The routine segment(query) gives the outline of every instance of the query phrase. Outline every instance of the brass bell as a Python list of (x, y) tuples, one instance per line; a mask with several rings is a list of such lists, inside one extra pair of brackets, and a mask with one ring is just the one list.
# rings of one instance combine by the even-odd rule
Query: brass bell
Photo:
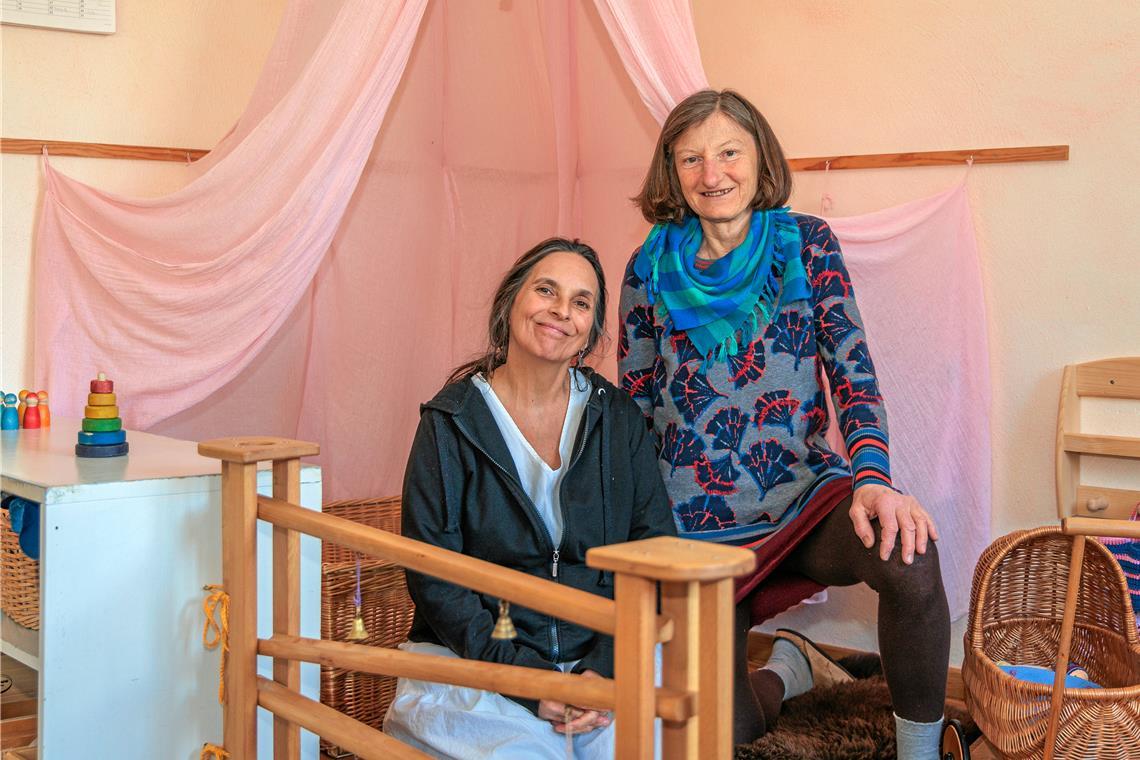
[(351, 630), (346, 638), (350, 641), (361, 641), (367, 639), (369, 635), (365, 628), (361, 612), (361, 607), (357, 605), (354, 619)]
[(491, 639), (504, 640), (514, 640), (517, 636), (517, 632), (509, 614), (509, 602), (500, 599), (499, 606), (499, 616), (494, 629), (491, 635)]

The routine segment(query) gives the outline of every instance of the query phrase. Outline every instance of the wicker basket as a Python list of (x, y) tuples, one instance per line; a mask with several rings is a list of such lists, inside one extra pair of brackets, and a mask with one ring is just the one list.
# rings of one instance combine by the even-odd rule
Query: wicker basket
[(18, 535), (12, 531), (8, 509), (0, 509), (0, 609), (19, 625), (38, 631), (40, 624), (39, 563), (26, 555), (20, 547)]
[[(363, 618), (368, 637), (362, 644), (391, 647), (405, 641), (411, 624), (413, 605), (406, 589), (403, 568), (382, 560), (362, 556), (360, 577)], [(395, 692), (397, 678), (366, 674), (327, 666), (321, 666), (321, 701), (343, 713), (379, 729)], [(322, 639), (344, 641), (351, 628), (355, 615), (354, 597), (357, 553), (326, 541), (322, 551), (322, 592), (321, 613)], [(331, 502), (323, 506), (323, 512), (373, 527), (400, 533), (400, 497)], [(325, 752), (334, 757), (349, 757), (333, 745), (322, 743)]]
[[(1072, 539), (1053, 527), (1013, 533), (997, 540), (981, 555), (974, 575), (962, 673), (968, 710), (993, 747), (1009, 758), (1042, 758), (1051, 704), (1051, 686), (1017, 680), (996, 667), (995, 660), (1054, 667), (1058, 651), (1068, 578)], [(1140, 644), (1123, 573), (1108, 551), (1094, 540), (1087, 541), (1069, 660), (1081, 665), (1102, 689), (1064, 689), (1055, 758), (1140, 758)]]

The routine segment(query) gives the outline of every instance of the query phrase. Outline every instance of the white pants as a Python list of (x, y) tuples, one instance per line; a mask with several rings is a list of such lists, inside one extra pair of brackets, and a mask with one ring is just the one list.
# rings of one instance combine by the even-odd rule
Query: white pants
[[(395, 738), (434, 757), (443, 760), (557, 760), (609, 760), (614, 757), (614, 725), (572, 736), (573, 754), (568, 754), (566, 736), (554, 731), (552, 725), (510, 699), (497, 693), (470, 688), (402, 678), (398, 681), (396, 695), (384, 719), (384, 731)], [(403, 651), (451, 657), (457, 657), (450, 649), (435, 644), (406, 642), (399, 647)], [(655, 756), (660, 757), (660, 720), (655, 727), (657, 751)], [(575, 663), (565, 663), (559, 667), (568, 672)], [(658, 647), (658, 674), (660, 670), (660, 647)]]

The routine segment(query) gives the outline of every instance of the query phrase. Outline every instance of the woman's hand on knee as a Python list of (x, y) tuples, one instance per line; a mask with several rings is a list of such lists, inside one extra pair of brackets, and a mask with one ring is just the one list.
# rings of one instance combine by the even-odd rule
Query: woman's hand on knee
[(900, 544), (902, 559), (905, 564), (912, 564), (915, 553), (925, 554), (929, 540), (939, 540), (938, 531), (931, 517), (914, 498), (878, 484), (869, 484), (857, 488), (854, 492), (849, 513), (856, 533), (866, 548), (871, 548), (874, 543), (874, 530), (870, 521), (878, 519), (880, 526), (880, 559), (888, 560), (897, 540)]
[[(569, 705), (551, 700), (543, 700), (539, 702), (538, 716), (550, 722), (557, 733), (584, 733), (599, 728), (604, 728), (610, 725), (612, 721), (612, 716), (610, 712), (594, 708)], [(585, 670), (580, 675), (586, 677), (601, 678), (599, 674), (591, 670)]]

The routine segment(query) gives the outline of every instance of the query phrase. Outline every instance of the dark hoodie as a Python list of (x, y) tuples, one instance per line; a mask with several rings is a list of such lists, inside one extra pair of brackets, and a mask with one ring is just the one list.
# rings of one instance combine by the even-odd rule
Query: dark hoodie
[[(610, 574), (586, 567), (585, 556), (589, 548), (663, 535), (677, 535), (671, 509), (659, 472), (652, 437), (638, 406), (599, 374), (586, 370), (592, 389), (559, 492), (564, 528), (560, 546), (554, 547), (548, 530), (521, 485), (510, 452), (480, 391), (468, 380), (446, 385), (432, 400), (421, 406), (421, 419), (410, 454), (404, 482), (402, 529), (406, 536), (608, 598), (614, 596)], [(416, 609), (409, 639), (443, 645), (465, 658), (552, 670), (556, 663), (579, 660), (575, 673), (588, 669), (610, 678), (613, 674), (613, 638), (514, 604), (510, 612), (519, 636), (510, 642), (490, 638), (498, 613), (498, 599), (410, 571), (406, 581)], [(515, 700), (535, 712), (538, 703), (520, 698)]]

